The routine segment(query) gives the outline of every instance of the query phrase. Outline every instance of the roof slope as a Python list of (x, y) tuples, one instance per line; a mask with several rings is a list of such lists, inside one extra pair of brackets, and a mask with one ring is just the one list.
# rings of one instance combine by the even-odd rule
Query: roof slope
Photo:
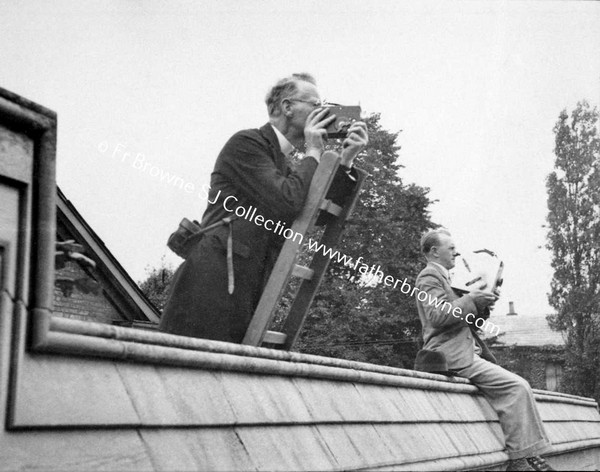
[(121, 300), (133, 320), (149, 321), (155, 323), (159, 321), (160, 317), (159, 313), (146, 297), (138, 286), (108, 249), (101, 239), (88, 224), (75, 207), (66, 197), (62, 191), (57, 186), (57, 219), (68, 228), (69, 234), (73, 235), (77, 242), (86, 246), (86, 255), (97, 263), (97, 270), (102, 272), (112, 292)]
[[(498, 327), (500, 331), (497, 342), (500, 345), (535, 346), (544, 346), (548, 345), (561, 346), (565, 344), (562, 333), (551, 329), (546, 319), (548, 315), (492, 315), (488, 321)], [(489, 334), (486, 334), (486, 338), (493, 337)]]
[[(56, 438), (51, 454), (15, 454), (26, 464), (7, 462), (15, 469), (65, 470), (64, 464), (75, 464), (81, 469), (98, 468), (98, 464), (121, 470), (327, 471), (386, 470), (505, 470), (507, 457), (498, 416), (475, 386), (465, 379), (309, 355), (56, 318), (50, 326), (52, 335), (75, 353), (29, 362), (22, 372), (20, 387), (24, 397), (18, 405), (15, 417), (28, 427), (44, 427), (44, 434), (19, 433), (19, 451), (32, 450), (36, 442)], [(558, 470), (592, 470), (600, 463), (600, 418), (595, 400), (537, 390), (533, 392), (552, 447), (551, 464)], [(118, 353), (118, 359), (99, 358), (98, 338), (110, 352)], [(4, 450), (0, 432), (0, 463), (11, 453)], [(77, 433), (76, 447), (69, 446)]]

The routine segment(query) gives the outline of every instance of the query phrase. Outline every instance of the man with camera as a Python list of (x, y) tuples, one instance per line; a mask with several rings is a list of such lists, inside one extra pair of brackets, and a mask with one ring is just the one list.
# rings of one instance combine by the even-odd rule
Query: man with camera
[[(308, 74), (294, 74), (277, 82), (265, 97), (270, 121), (260, 128), (240, 131), (232, 136), (219, 154), (212, 174), (207, 208), (200, 225), (208, 231), (191, 247), (187, 257), (174, 275), (159, 327), (164, 332), (238, 343), (242, 341), (283, 242), (283, 236), (243, 218), (232, 219), (231, 203), (246, 209), (255, 208), (260, 215), (289, 227), (302, 210), (312, 178), (324, 150), (328, 127), (336, 118), (322, 103), (314, 78)], [(353, 160), (369, 141), (365, 122), (356, 121), (350, 126), (342, 143), (341, 163), (327, 197), (339, 204), (350, 194), (356, 182)], [(292, 170), (286, 160), (294, 149), (303, 150), (305, 156)]]
[(415, 285), (419, 292), (425, 292), (427, 296), (424, 301), (417, 297), (417, 307), (423, 330), (424, 350), (440, 353), (445, 357), (448, 369), (457, 375), (468, 379), (480, 389), (498, 415), (505, 438), (505, 445), (509, 458), (508, 470), (554, 470), (538, 455), (549, 450), (550, 445), (536, 406), (532, 391), (527, 381), (497, 365), (494, 357), (477, 334), (472, 320), (494, 304), (497, 294), (487, 291), (482, 287), (460, 296), (451, 288), (449, 272), (455, 265), (455, 258), (459, 255), (449, 232), (442, 229), (428, 231), (421, 239), (421, 250), (427, 261), (427, 266), (418, 275)]

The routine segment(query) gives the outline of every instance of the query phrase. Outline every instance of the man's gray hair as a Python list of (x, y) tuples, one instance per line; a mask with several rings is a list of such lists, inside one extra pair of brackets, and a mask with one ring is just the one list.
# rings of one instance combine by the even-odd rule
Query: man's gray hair
[(281, 101), (286, 98), (293, 96), (298, 90), (297, 82), (302, 81), (308, 82), (316, 86), (316, 81), (314, 77), (307, 73), (295, 73), (278, 81), (270, 90), (267, 94), (265, 100), (268, 110), (269, 116), (278, 115), (280, 111)]
[(451, 236), (451, 233), (447, 230), (443, 228), (439, 228), (437, 229), (431, 230), (424, 234), (421, 239), (420, 244), (421, 252), (425, 255), (429, 254), (431, 248), (435, 246), (439, 246), (441, 242), (440, 239), (440, 234)]

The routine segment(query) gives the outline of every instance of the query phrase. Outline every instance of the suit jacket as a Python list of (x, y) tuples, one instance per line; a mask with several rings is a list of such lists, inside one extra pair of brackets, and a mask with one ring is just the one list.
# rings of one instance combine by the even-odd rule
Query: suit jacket
[[(267, 123), (259, 129), (251, 129), (238, 132), (225, 145), (217, 159), (211, 178), (209, 197), (209, 204), (202, 219), (202, 226), (207, 226), (231, 215), (223, 206), (224, 199), (230, 196), (236, 197), (226, 202), (229, 209), (241, 206), (246, 209), (257, 208), (257, 213), (275, 222), (280, 221), (289, 227), (302, 210), (313, 175), (318, 165), (314, 158), (306, 158), (301, 161), (294, 171), (290, 171), (276, 135), (271, 125)], [(251, 251), (263, 253), (267, 249), (277, 253), (284, 241), (283, 237), (258, 225), (245, 219), (239, 219), (233, 222), (234, 230), (234, 239), (248, 245)], [(328, 196), (341, 205), (354, 186), (354, 181), (341, 169), (339, 168)]]
[[(190, 255), (178, 270), (171, 284), (170, 294), (161, 319), (160, 329), (170, 333), (235, 342), (242, 340), (266, 282), (284, 241), (284, 237), (243, 218), (238, 218), (232, 222), (235, 289), (232, 296), (227, 292), (227, 240), (230, 229), (226, 226), (220, 226), (206, 233), (200, 242), (194, 246)], [(231, 196), (226, 205), (230, 210), (240, 206), (247, 210), (257, 208), (256, 214), (289, 226), (302, 210), (314, 172), (319, 164), (312, 158), (304, 158), (293, 171), (289, 168), (272, 126), (268, 123), (259, 129), (243, 130), (232, 136), (220, 152), (211, 175), (211, 186), (208, 197), (209, 203), (200, 224), (205, 227), (233, 214), (222, 205), (226, 198)], [(340, 205), (351, 192), (355, 183), (343, 170), (339, 168), (328, 196)]]
[(472, 325), (465, 321), (465, 316), (470, 313), (477, 315), (478, 309), (472, 298), (467, 295), (459, 297), (451, 287), (449, 280), (435, 264), (429, 263), (418, 276), (415, 285), (420, 291), (427, 294), (427, 298), (423, 302), (417, 297), (417, 307), (422, 326), (424, 344), (423, 349), (427, 349), (441, 352), (445, 355), (449, 369), (456, 370), (469, 366), (474, 361), (474, 342), (478, 343), (482, 350), (481, 355), (484, 359), (495, 362), (492, 354), (472, 328)]

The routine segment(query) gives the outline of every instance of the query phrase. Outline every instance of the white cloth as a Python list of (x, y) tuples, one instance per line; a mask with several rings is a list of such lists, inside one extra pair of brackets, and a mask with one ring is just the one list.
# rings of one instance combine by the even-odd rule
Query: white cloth
[(271, 124), (272, 127), (276, 135), (282, 152), (286, 157), (287, 159), (291, 153), (294, 149), (294, 147), (289, 141), (276, 127)]

